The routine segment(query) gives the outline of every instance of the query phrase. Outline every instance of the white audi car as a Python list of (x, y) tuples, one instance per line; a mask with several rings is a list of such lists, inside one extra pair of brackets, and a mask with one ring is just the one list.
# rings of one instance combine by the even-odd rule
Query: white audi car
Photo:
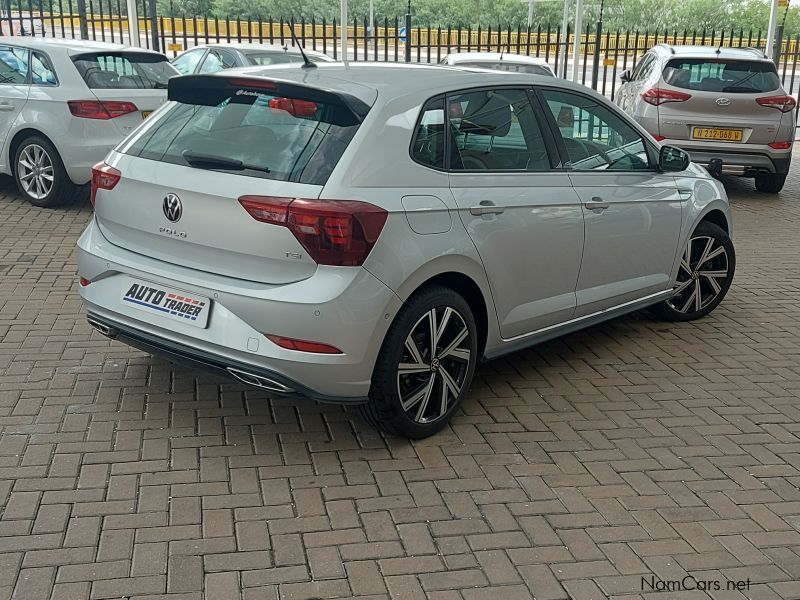
[(168, 78), (178, 74), (163, 54), (109, 43), (29, 37), (0, 37), (0, 173), (14, 176), (21, 194), (32, 204), (45, 207), (55, 206), (70, 198), (75, 188), (90, 181), (92, 165), (106, 156), (109, 151), (140, 124), (145, 117), (165, 102)]
[(154, 353), (222, 372), (272, 392), (361, 405), (365, 416), (386, 431), (422, 438), (442, 428), (467, 394), (477, 363), (634, 310), (651, 306), (666, 320), (703, 318), (723, 300), (736, 268), (729, 209), (724, 187), (678, 149), (660, 145), (606, 99), (584, 87), (551, 77), (428, 66), (324, 63), (314, 67), (294, 65), (240, 69), (173, 78), (168, 85), (170, 102), (95, 167), (92, 194), (96, 214), (77, 243), (80, 289), (92, 325), (105, 335)]

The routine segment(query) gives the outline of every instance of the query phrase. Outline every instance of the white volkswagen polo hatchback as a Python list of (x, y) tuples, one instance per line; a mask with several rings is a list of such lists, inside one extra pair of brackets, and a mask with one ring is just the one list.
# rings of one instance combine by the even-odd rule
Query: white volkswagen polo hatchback
[(361, 405), (364, 416), (387, 432), (421, 438), (440, 430), (465, 398), (477, 363), (640, 308), (651, 307), (668, 320), (688, 320), (704, 316), (721, 303), (736, 267), (728, 203), (722, 186), (678, 149), (658, 146), (646, 132), (597, 93), (553, 78), (442, 67), (329, 63), (313, 67), (251, 68), (170, 80), (168, 105), (149, 119), (94, 168), (92, 196), (96, 214), (78, 242), (80, 289), (92, 325), (101, 333), (147, 351), (219, 371), (272, 392)]

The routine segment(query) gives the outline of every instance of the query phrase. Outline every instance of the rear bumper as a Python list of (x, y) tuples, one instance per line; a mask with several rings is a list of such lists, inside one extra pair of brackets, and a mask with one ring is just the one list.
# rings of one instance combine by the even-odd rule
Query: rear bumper
[(728, 145), (723, 147), (707, 146), (692, 141), (664, 139), (661, 144), (676, 146), (688, 152), (693, 162), (706, 166), (714, 159), (722, 159), (723, 174), (746, 176), (753, 176), (758, 173), (766, 173), (785, 174), (789, 171), (791, 160), (791, 149), (787, 150), (775, 151), (764, 146), (749, 148), (740, 146), (734, 149)]
[(360, 404), (368, 401), (368, 396), (344, 397), (325, 395), (309, 388), (303, 384), (281, 374), (264, 367), (238, 361), (172, 341), (89, 311), (86, 316), (90, 325), (107, 337), (166, 360), (200, 370), (214, 372), (282, 396), (303, 397), (322, 402), (344, 404)]
[[(274, 392), (305, 396), (327, 402), (352, 403), (363, 402), (368, 394), (375, 362), (386, 332), (402, 302), (393, 292), (364, 269), (348, 267), (319, 267), (313, 276), (295, 283), (278, 285), (258, 284), (169, 264), (113, 245), (105, 239), (93, 220), (77, 243), (78, 272), (92, 283), (80, 289), (80, 295), (97, 329), (110, 328), (114, 338), (146, 351), (203, 368), (224, 372), (248, 383)], [(211, 300), (209, 320), (205, 328), (179, 322), (129, 306), (120, 299), (130, 278), (202, 295)], [(342, 354), (317, 354), (285, 349), (267, 339), (264, 334), (269, 334), (330, 344), (341, 350)], [(259, 377), (278, 384), (259, 382)]]

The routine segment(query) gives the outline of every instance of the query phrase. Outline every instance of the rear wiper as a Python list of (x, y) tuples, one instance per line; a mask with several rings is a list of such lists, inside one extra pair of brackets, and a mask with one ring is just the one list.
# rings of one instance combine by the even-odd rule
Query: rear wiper
[(270, 169), (264, 166), (250, 165), (244, 163), (240, 160), (222, 156), (201, 154), (185, 150), (182, 154), (183, 157), (191, 166), (201, 168), (232, 170), (254, 170), (269, 173)]

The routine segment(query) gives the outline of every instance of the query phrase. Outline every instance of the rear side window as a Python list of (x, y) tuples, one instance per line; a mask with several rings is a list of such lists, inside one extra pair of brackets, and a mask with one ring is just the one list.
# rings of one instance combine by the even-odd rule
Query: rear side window
[(9, 46), (0, 46), (0, 84), (27, 84), (27, 78), (29, 54), (27, 49), (18, 48)]
[(57, 84), (57, 79), (51, 63), (47, 56), (38, 52), (33, 52), (31, 66), (31, 84), (39, 86), (52, 86)]
[(683, 89), (727, 93), (760, 93), (774, 91), (780, 88), (780, 81), (774, 63), (768, 62), (722, 59), (671, 59), (663, 71), (663, 78), (669, 85)]
[(417, 162), (433, 168), (443, 169), (445, 165), (445, 134), (444, 99), (440, 97), (428, 101), (424, 107), (417, 128), (412, 145), (412, 158)]
[(76, 55), (72, 57), (73, 62), (89, 88), (96, 89), (166, 89), (169, 78), (178, 74), (166, 58), (157, 54), (129, 52), (99, 52)]
[[(214, 90), (213, 105), (177, 102), (129, 147), (123, 152), (146, 159), (261, 178), (321, 185), (326, 182), (358, 128), (358, 120), (346, 106), (291, 97), (278, 93), (232, 88), (228, 90)], [(199, 99), (204, 92), (198, 89), (195, 95)]]

